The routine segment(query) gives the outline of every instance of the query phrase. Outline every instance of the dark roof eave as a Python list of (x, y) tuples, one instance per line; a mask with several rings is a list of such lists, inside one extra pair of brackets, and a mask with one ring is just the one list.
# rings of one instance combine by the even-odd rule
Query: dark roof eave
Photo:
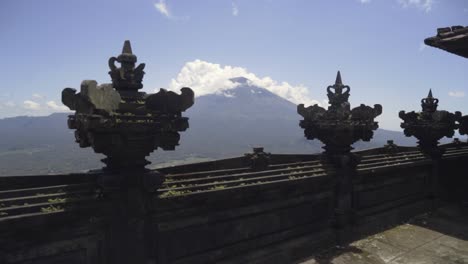
[(446, 51), (463, 57), (468, 58), (468, 27), (455, 26), (451, 28), (439, 28), (437, 36), (431, 37), (424, 40), (425, 44), (429, 46), (435, 47)]

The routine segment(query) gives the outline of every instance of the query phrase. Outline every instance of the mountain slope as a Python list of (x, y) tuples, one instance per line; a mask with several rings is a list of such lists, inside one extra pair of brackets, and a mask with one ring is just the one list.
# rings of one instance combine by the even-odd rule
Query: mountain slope
[[(262, 88), (246, 85), (242, 85), (223, 94), (214, 94), (197, 97), (195, 105), (185, 113), (190, 119), (190, 129), (184, 132), (180, 150), (209, 151), (206, 155), (222, 154), (223, 156), (236, 155), (249, 151), (254, 146), (259, 145), (264, 146), (267, 151), (276, 152), (299, 152), (303, 153), (317, 150), (317, 144), (307, 144), (304, 149), (303, 131), (298, 126), (300, 116), (296, 114), (296, 106), (290, 102)], [(204, 148), (210, 146), (216, 146), (216, 148)]]
[[(219, 94), (212, 94), (198, 97), (194, 106), (184, 114), (190, 118), (190, 129), (183, 134), (179, 151), (200, 151), (204, 149), (201, 145), (213, 145), (219, 147), (211, 150), (215, 152), (202, 154), (222, 154), (223, 156), (238, 155), (247, 151), (253, 146), (257, 145), (264, 146), (266, 150), (275, 153), (311, 153), (321, 151), (321, 144), (318, 140), (310, 141), (306, 140), (302, 130), (299, 126), (299, 121), (303, 118), (297, 114), (296, 105), (260, 87), (252, 86), (242, 79), (239, 86)], [(404, 136), (402, 132), (391, 131), (379, 129), (371, 142), (358, 142), (355, 147), (359, 149), (383, 146), (388, 139), (393, 139), (397, 144), (406, 145), (415, 145), (415, 140)]]

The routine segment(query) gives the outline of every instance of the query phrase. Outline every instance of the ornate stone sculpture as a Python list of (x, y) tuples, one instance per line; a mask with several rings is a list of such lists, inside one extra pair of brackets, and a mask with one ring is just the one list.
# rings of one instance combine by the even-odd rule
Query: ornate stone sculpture
[(304, 130), (305, 136), (309, 139), (318, 139), (325, 144), (324, 148), (326, 154), (342, 154), (349, 153), (352, 149), (351, 145), (359, 140), (369, 141), (373, 135), (373, 130), (377, 130), (378, 124), (373, 119), (382, 113), (382, 105), (376, 104), (373, 108), (362, 104), (358, 107), (351, 110), (348, 102), (350, 87), (342, 84), (340, 72), (338, 71), (335, 84), (327, 87), (327, 94), (330, 105), (327, 110), (317, 105), (318, 104), (305, 108), (303, 104), (298, 105), (297, 110), (300, 115), (305, 119), (300, 121), (300, 125)]
[(439, 100), (433, 97), (431, 89), (428, 96), (421, 100), (422, 112), (414, 112), (414, 111), (407, 113), (404, 111), (399, 111), (399, 116), (403, 121), (400, 126), (404, 129), (405, 135), (409, 137), (412, 136), (417, 137), (419, 146), (424, 153), (428, 155), (434, 155), (432, 154), (440, 155), (440, 153), (434, 153), (440, 151), (437, 147), (439, 140), (443, 137), (453, 137), (455, 129), (459, 126), (457, 122), (462, 117), (460, 112), (451, 113), (441, 110), (437, 110)]
[(262, 170), (267, 169), (270, 163), (270, 158), (271, 154), (266, 152), (264, 152), (264, 148), (262, 147), (254, 147), (253, 149), (253, 153), (248, 153), (244, 154), (244, 157), (246, 162), (254, 171), (258, 171)]
[(307, 139), (318, 139), (324, 143), (325, 156), (336, 169), (334, 204), (334, 218), (333, 225), (337, 233), (337, 240), (340, 245), (345, 245), (350, 238), (349, 223), (353, 221), (354, 212), (352, 206), (352, 190), (353, 186), (352, 181), (356, 173), (356, 167), (360, 159), (357, 155), (350, 153), (352, 149), (351, 145), (359, 140), (369, 141), (373, 135), (373, 130), (378, 129), (378, 124), (373, 120), (382, 113), (382, 105), (376, 104), (373, 108), (362, 104), (358, 107), (351, 110), (348, 100), (350, 93), (350, 87), (342, 84), (340, 72), (338, 71), (335, 84), (327, 87), (327, 94), (330, 105), (327, 110), (317, 105), (310, 106), (305, 108), (303, 104), (298, 105), (297, 110), (300, 115), (304, 117), (300, 122), (300, 127), (305, 128), (304, 133)]
[[(109, 58), (110, 75), (112, 79), (112, 84), (103, 84), (99, 85), (93, 80), (82, 81), (80, 93), (76, 93), (75, 89), (67, 88), (62, 91), (62, 102), (72, 110), (76, 110), (75, 114), (69, 116), (68, 125), (70, 129), (76, 129), (75, 134), (76, 141), (82, 148), (91, 146), (98, 153), (102, 153), (108, 157), (102, 160), (107, 165), (106, 169), (114, 172), (119, 171), (144, 169), (145, 165), (150, 163), (144, 158), (159, 147), (165, 150), (173, 150), (178, 143), (180, 137), (178, 132), (188, 129), (188, 119), (180, 114), (194, 104), (194, 92), (189, 88), (181, 88), (181, 95), (162, 89), (157, 94), (148, 94), (137, 91), (143, 87), (142, 83), (144, 63), (135, 68), (137, 58), (132, 52), (129, 40), (125, 42), (121, 56)], [(120, 69), (115, 66), (116, 62), (121, 64)]]
[[(111, 259), (111, 263), (155, 263), (153, 252), (147, 246), (152, 245), (155, 238), (149, 220), (153, 209), (153, 192), (159, 188), (164, 180), (164, 174), (154, 170), (144, 169), (149, 162), (144, 158), (159, 147), (165, 150), (173, 150), (180, 140), (179, 132), (189, 128), (188, 119), (180, 114), (194, 104), (194, 92), (189, 88), (181, 88), (181, 95), (162, 89), (155, 95), (137, 91), (143, 87), (144, 64), (135, 67), (137, 57), (133, 54), (129, 41), (125, 41), (121, 55), (109, 59), (110, 75), (113, 83), (98, 85), (96, 81), (83, 81), (79, 94), (75, 89), (67, 88), (62, 91), (62, 102), (76, 113), (69, 116), (68, 125), (70, 129), (75, 129), (76, 142), (82, 147), (92, 147), (96, 153), (102, 153), (107, 156), (103, 161), (107, 165), (97, 178), (96, 189), (102, 199), (106, 199), (111, 206), (102, 213), (113, 221), (108, 230), (113, 238), (109, 243), (109, 248), (125, 248), (125, 253), (117, 252)], [(115, 63), (120, 63), (120, 67), (116, 67)]]
[(440, 163), (444, 150), (438, 147), (439, 140), (443, 137), (452, 137), (454, 134), (454, 130), (458, 128), (458, 122), (461, 117), (461, 112), (450, 113), (446, 111), (441, 111), (437, 110), (439, 100), (433, 97), (431, 89), (428, 96), (421, 100), (422, 112), (410, 112), (400, 111), (399, 116), (403, 121), (401, 125), (406, 136), (415, 136), (418, 140), (418, 145), (422, 152), (432, 160), (432, 170), (431, 175), (427, 180), (427, 184), (426, 195), (431, 203), (432, 210), (435, 210), (438, 206), (437, 198), (439, 195), (439, 179)]
[(395, 144), (393, 140), (387, 140), (387, 144), (384, 145), (384, 149), (386, 153), (390, 155), (394, 155), (394, 154), (398, 153), (398, 145)]

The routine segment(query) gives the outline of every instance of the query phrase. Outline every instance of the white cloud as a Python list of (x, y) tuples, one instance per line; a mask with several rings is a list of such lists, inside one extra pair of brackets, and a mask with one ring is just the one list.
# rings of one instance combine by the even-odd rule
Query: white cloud
[(36, 100), (26, 100), (21, 103), (16, 103), (12, 101), (0, 102), (0, 107), (3, 109), (0, 112), (0, 118), (12, 117), (17, 116), (25, 115), (30, 116), (46, 116), (58, 112), (69, 112), (68, 108), (61, 104), (51, 100), (46, 102), (40, 100)]
[(42, 99), (45, 97), (39, 94), (35, 93), (31, 96), (37, 99)]
[(427, 13), (427, 12), (431, 11), (432, 7), (434, 3), (434, 0), (398, 0), (398, 2), (403, 8), (414, 7), (423, 10)]
[(237, 77), (244, 77), (250, 80), (250, 84), (264, 88), (296, 104), (305, 104), (306, 106), (316, 104), (322, 105), (318, 101), (311, 98), (309, 94), (308, 90), (305, 86), (301, 85), (294, 86), (286, 82), (279, 82), (269, 77), (259, 77), (244, 68), (226, 65), (224, 66), (200, 60), (196, 60), (187, 63), (183, 66), (176, 78), (171, 80), (170, 89), (176, 91), (185, 86), (193, 89), (196, 96), (200, 96), (208, 94), (225, 94), (225, 92), (238, 86), (240, 84), (231, 82), (229, 79)]
[(159, 2), (155, 3), (154, 6), (158, 12), (162, 14), (165, 17), (171, 20), (184, 21), (188, 20), (191, 18), (188, 16), (182, 16), (184, 17), (176, 16), (174, 15), (169, 8), (166, 2), (166, 0), (159, 0)]
[(39, 110), (41, 107), (39, 103), (29, 100), (27, 100), (23, 102), (23, 106), (25, 109), (32, 110)]
[(239, 12), (239, 10), (237, 6), (233, 1), (232, 3), (232, 15), (234, 16), (238, 16)]
[(465, 93), (462, 91), (450, 91), (448, 94), (450, 95), (448, 96), (460, 98), (465, 96)]
[(359, 2), (363, 4), (369, 3), (372, 1), (370, 0), (359, 0)]
[(160, 13), (169, 18), (173, 17), (172, 16), (166, 4), (165, 0), (160, 0), (159, 2), (154, 4), (155, 7)]
[(17, 105), (12, 101), (8, 101), (3, 104), (8, 107), (13, 107)]
[(50, 109), (58, 111), (67, 111), (68, 109), (67, 107), (63, 105), (59, 105), (53, 101), (48, 101), (46, 104)]

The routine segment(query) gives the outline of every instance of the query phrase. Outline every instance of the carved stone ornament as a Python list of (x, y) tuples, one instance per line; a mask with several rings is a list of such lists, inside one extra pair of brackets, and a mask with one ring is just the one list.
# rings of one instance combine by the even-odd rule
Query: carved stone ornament
[[(76, 113), (69, 116), (68, 127), (75, 130), (76, 141), (82, 148), (91, 146), (96, 153), (101, 153), (107, 156), (103, 161), (107, 166), (105, 169), (113, 171), (143, 169), (149, 162), (144, 158), (159, 147), (165, 150), (174, 150), (178, 144), (180, 137), (178, 132), (184, 131), (189, 127), (188, 119), (180, 114), (194, 104), (194, 93), (190, 88), (182, 87), (180, 95), (173, 92), (162, 89), (157, 94), (147, 94), (137, 90), (143, 87), (142, 83), (144, 63), (135, 68), (137, 57), (133, 55), (129, 40), (124, 43), (122, 54), (109, 60), (110, 74), (113, 84), (103, 84), (99, 85), (93, 80), (86, 80), (82, 82), (79, 94), (75, 89), (67, 88), (62, 91), (62, 102)], [(121, 63), (121, 68), (116, 68), (115, 62)]]
[(244, 154), (244, 158), (245, 158), (247, 164), (255, 171), (257, 171), (267, 169), (270, 163), (270, 158), (271, 154), (266, 152), (264, 152), (264, 148), (262, 147), (254, 147), (253, 149), (253, 153), (248, 153)]
[(340, 71), (338, 71), (335, 84), (327, 87), (327, 94), (330, 106), (326, 110), (316, 104), (307, 108), (302, 104), (298, 105), (297, 111), (304, 119), (300, 121), (300, 127), (304, 129), (304, 133), (307, 139), (318, 139), (325, 144), (324, 148), (326, 154), (344, 154), (349, 153), (353, 148), (350, 146), (358, 140), (368, 141), (372, 138), (374, 130), (378, 129), (378, 123), (373, 120), (382, 113), (382, 105), (376, 104), (373, 108), (362, 104), (358, 107), (351, 109), (348, 100), (350, 93), (350, 87), (342, 83)]
[(421, 100), (422, 112), (410, 112), (400, 111), (399, 116), (403, 121), (400, 127), (404, 129), (404, 134), (409, 137), (413, 136), (418, 139), (419, 146), (424, 153), (429, 154), (437, 150), (438, 141), (443, 137), (447, 137), (451, 138), (454, 134), (454, 131), (459, 127), (458, 123), (461, 117), (461, 112), (450, 113), (449, 111), (437, 110), (439, 100), (433, 97), (431, 89), (428, 96)]
[(397, 153), (398, 151), (398, 145), (393, 142), (395, 141), (391, 140), (387, 140), (387, 144), (384, 145), (384, 149), (387, 154), (392, 155)]
[[(112, 83), (113, 87), (117, 90), (133, 90), (135, 91), (143, 87), (142, 80), (145, 73), (143, 70), (145, 66), (145, 63), (139, 64), (136, 68), (135, 65), (137, 58), (132, 52), (131, 46), (129, 41), (127, 40), (124, 44), (121, 54), (117, 57), (111, 57), (108, 62), (110, 70), (109, 73), (112, 79)], [(118, 68), (115, 64), (117, 61), (122, 66)]]
[(460, 135), (468, 135), (468, 115), (467, 115), (460, 117), (460, 122), (459, 131)]

